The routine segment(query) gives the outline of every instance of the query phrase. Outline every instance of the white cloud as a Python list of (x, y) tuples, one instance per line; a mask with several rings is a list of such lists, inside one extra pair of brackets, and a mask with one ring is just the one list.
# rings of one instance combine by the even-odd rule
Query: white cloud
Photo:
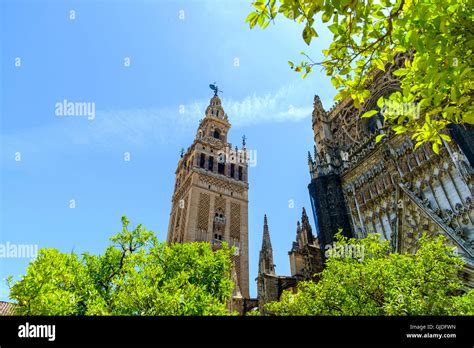
[[(9, 154), (19, 151), (34, 152), (47, 152), (51, 154), (60, 151), (64, 151), (72, 146), (92, 145), (111, 149), (143, 146), (152, 147), (157, 143), (162, 144), (181, 137), (193, 136), (209, 102), (208, 99), (190, 102), (184, 106), (184, 113), (180, 113), (180, 105), (155, 108), (120, 110), (100, 110), (100, 105), (97, 106), (96, 116), (94, 120), (89, 120), (85, 117), (58, 117), (54, 115), (54, 108), (50, 117), (55, 118), (53, 122), (41, 127), (31, 128), (8, 134), (3, 134), (1, 139), (5, 152)], [(261, 95), (255, 93), (239, 100), (222, 97), (222, 104), (234, 128), (271, 122), (287, 122), (298, 121), (311, 115), (313, 97), (303, 83), (280, 88), (275, 92), (271, 92)]]
[(223, 99), (223, 106), (231, 121), (236, 126), (244, 126), (257, 124), (265, 122), (273, 122), (298, 121), (311, 115), (312, 109), (312, 100), (310, 99), (305, 106), (295, 104), (301, 101), (302, 88), (296, 88), (291, 85), (286, 87), (281, 88), (276, 92), (263, 95), (254, 94), (243, 99), (244, 100), (237, 101), (230, 99)]

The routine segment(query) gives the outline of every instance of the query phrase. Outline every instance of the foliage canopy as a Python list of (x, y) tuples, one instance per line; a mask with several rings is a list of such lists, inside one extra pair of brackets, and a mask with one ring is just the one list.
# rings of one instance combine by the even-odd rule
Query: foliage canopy
[(123, 230), (111, 238), (112, 244), (105, 251), (103, 255), (64, 253), (52, 248), (40, 249), (38, 258), (29, 265), (25, 276), (15, 283), (10, 279), (10, 297), (17, 302), (17, 314), (22, 315), (228, 315), (227, 303), (230, 299), (233, 286), (230, 275), (231, 269), (231, 250), (225, 245), (214, 253), (208, 243), (193, 243), (166, 245), (157, 241), (153, 233), (146, 230), (141, 224), (132, 230), (128, 229), (129, 220), (122, 218)]
[(346, 250), (357, 248), (363, 251), (363, 258), (344, 257), (340, 252), (328, 258), (325, 269), (320, 273), (321, 279), (318, 283), (309, 281), (298, 283), (298, 292), (285, 291), (279, 302), (271, 302), (264, 307), (270, 315), (474, 315), (474, 289), (461, 295), (462, 282), (458, 273), (462, 268), (464, 261), (453, 253), (454, 249), (446, 246), (444, 237), (433, 238), (425, 235), (420, 239), (420, 247), (415, 254), (392, 253), (390, 243), (381, 240), (379, 235), (370, 235), (364, 239), (350, 239), (339, 234), (336, 241), (337, 247)]
[[(431, 142), (436, 153), (443, 140), (450, 141), (449, 135), (444, 130), (448, 124), (474, 124), (473, 91), (473, 79), (474, 17), (471, 1), (467, 0), (321, 0), (257, 0), (252, 3), (254, 10), (245, 18), (251, 28), (257, 25), (264, 28), (280, 15), (304, 25), (301, 38), (309, 45), (318, 35), (315, 24), (319, 21), (327, 23), (334, 40), (323, 52), (325, 57), (322, 62), (314, 62), (306, 53), (301, 53), (310, 60), (296, 64), (289, 62), (291, 68), (303, 74), (303, 78), (312, 71), (315, 66), (322, 66), (331, 78), (332, 83), (339, 92), (334, 99), (341, 100), (350, 96), (359, 108), (370, 96), (369, 87), (377, 69), (384, 71), (388, 64), (393, 64), (396, 54), (407, 56), (403, 66), (393, 73), (400, 78), (401, 90), (379, 99), (378, 105), (416, 105), (416, 107), (392, 107), (384, 112), (385, 121), (397, 135), (409, 131), (418, 146), (426, 142)], [(368, 110), (363, 116), (368, 117), (375, 115)]]

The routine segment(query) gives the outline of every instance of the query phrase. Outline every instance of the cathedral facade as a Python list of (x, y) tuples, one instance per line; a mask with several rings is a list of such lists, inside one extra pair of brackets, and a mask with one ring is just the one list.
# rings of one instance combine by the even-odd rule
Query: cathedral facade
[(196, 135), (192, 144), (187, 150), (182, 152), (175, 174), (175, 183), (168, 229), (167, 244), (205, 241), (210, 243), (215, 250), (224, 242), (236, 248), (233, 257), (233, 279), (236, 286), (234, 290), (234, 297), (249, 299), (248, 246), (248, 174), (247, 151), (243, 137), (242, 149), (232, 148), (232, 144), (227, 142), (228, 133), (231, 125), (218, 97), (216, 90), (205, 112), (204, 118), (200, 121)]
[(434, 236), (441, 234), (445, 236), (449, 245), (453, 246), (466, 262), (465, 272), (466, 282), (474, 286), (474, 205), (473, 156), (474, 142), (472, 126), (455, 125), (450, 128), (451, 142), (443, 141), (438, 154), (434, 153), (429, 142), (415, 149), (410, 134), (390, 135), (377, 144), (374, 137), (384, 133), (382, 111), (368, 120), (359, 117), (363, 112), (376, 108), (378, 97), (387, 96), (398, 89), (398, 80), (391, 74), (402, 62), (398, 63), (377, 74), (371, 89), (371, 97), (360, 110), (356, 109), (350, 98), (338, 103), (329, 112), (323, 109), (320, 99), (315, 96), (312, 123), (315, 143), (313, 156), (309, 155), (308, 160), (311, 178), (309, 189), (314, 214), (322, 249), (333, 242), (333, 236), (340, 227), (347, 236), (362, 238), (371, 233), (379, 233), (382, 239), (389, 240), (394, 251), (413, 254), (419, 247), (418, 242), (423, 231)]
[[(324, 250), (333, 243), (333, 238), (340, 228), (347, 237), (363, 238), (372, 233), (379, 233), (382, 239), (390, 241), (393, 251), (404, 253), (414, 253), (419, 247), (418, 242), (423, 232), (435, 236), (440, 234), (445, 236), (448, 244), (456, 248), (458, 253), (465, 261), (463, 276), (467, 289), (474, 286), (474, 127), (470, 125), (451, 125), (449, 129), (452, 142), (443, 141), (438, 154), (434, 153), (429, 142), (415, 149), (410, 134), (392, 135), (384, 137), (378, 144), (375, 140), (376, 136), (387, 131), (383, 126), (383, 116), (381, 111), (370, 119), (359, 118), (366, 111), (374, 109), (380, 96), (387, 96), (399, 89), (399, 82), (391, 73), (400, 66), (402, 57), (393, 65), (375, 75), (371, 87), (371, 97), (360, 110), (355, 107), (350, 97), (337, 103), (327, 112), (323, 107), (319, 97), (315, 96), (312, 117), (312, 125), (314, 136), (314, 153), (307, 154), (311, 181), (308, 187), (317, 234), (312, 237), (310, 228), (298, 225), (298, 230), (307, 230), (302, 235), (300, 231), (290, 252), (291, 276), (275, 276), (273, 269), (260, 267), (258, 280), (260, 304), (278, 299), (283, 289), (294, 288), (298, 279), (311, 279), (313, 274), (320, 271), (324, 262)], [(272, 248), (265, 240), (265, 231), (261, 250)], [(260, 257), (266, 257), (273, 254), (266, 251)], [(315, 255), (319, 258), (320, 262), (313, 262)], [(271, 281), (278, 277), (279, 281)]]

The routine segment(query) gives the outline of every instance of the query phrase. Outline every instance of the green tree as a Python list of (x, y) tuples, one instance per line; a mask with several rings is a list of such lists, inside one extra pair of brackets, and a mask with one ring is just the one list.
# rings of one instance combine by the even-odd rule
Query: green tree
[(230, 315), (226, 305), (230, 299), (233, 286), (230, 275), (231, 269), (231, 249), (226, 245), (214, 253), (208, 243), (193, 243), (168, 245), (158, 242), (152, 231), (147, 231), (141, 224), (132, 230), (128, 229), (129, 220), (122, 218), (123, 230), (111, 238), (112, 244), (105, 251), (103, 255), (64, 253), (52, 248), (40, 249), (38, 258), (28, 265), (26, 274), (15, 283), (9, 278), (10, 298), (17, 302), (17, 314), (24, 315)]
[[(379, 100), (378, 104), (391, 106), (384, 114), (385, 120), (395, 134), (410, 132), (417, 146), (430, 141), (436, 153), (443, 139), (449, 141), (449, 137), (444, 130), (448, 124), (474, 124), (473, 91), (473, 64), (474, 30), (472, 2), (468, 0), (320, 0), (259, 0), (252, 3), (255, 10), (245, 18), (251, 28), (257, 25), (264, 28), (279, 15), (305, 25), (301, 35), (308, 46), (314, 37), (319, 37), (314, 25), (319, 21), (326, 23), (333, 36), (333, 40), (329, 47), (323, 51), (325, 57), (322, 62), (315, 62), (303, 53), (309, 60), (296, 65), (290, 61), (290, 67), (306, 76), (317, 65), (322, 66), (331, 78), (333, 84), (339, 91), (334, 99), (339, 100), (350, 96), (358, 108), (371, 96), (368, 88), (377, 70), (385, 70), (388, 64), (393, 64), (396, 53), (406, 56), (404, 66), (393, 73), (400, 78), (401, 90)], [(414, 105), (418, 108), (399, 107), (393, 109), (393, 105)], [(376, 111), (368, 111), (362, 116), (371, 117)]]
[[(474, 289), (462, 295), (462, 283), (459, 273), (465, 261), (453, 254), (454, 249), (446, 246), (444, 237), (432, 238), (425, 235), (419, 241), (420, 247), (415, 254), (392, 253), (389, 241), (381, 241), (380, 235), (371, 235), (364, 239), (349, 239), (339, 234), (336, 241), (336, 245), (329, 257), (325, 269), (320, 273), (321, 278), (318, 283), (308, 281), (299, 283), (297, 292), (285, 291), (279, 302), (271, 302), (265, 306), (267, 313), (274, 315), (474, 315)], [(358, 250), (358, 258), (349, 257), (352, 250)]]

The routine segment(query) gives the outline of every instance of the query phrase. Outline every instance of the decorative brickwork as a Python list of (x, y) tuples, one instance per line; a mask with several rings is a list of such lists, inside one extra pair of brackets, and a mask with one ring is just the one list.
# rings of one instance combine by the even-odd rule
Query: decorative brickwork
[(198, 230), (206, 231), (208, 230), (210, 206), (210, 194), (208, 193), (202, 193), (202, 191), (199, 195), (198, 221), (197, 226)]
[[(186, 196), (183, 203), (182, 208), (180, 206), (180, 208), (182, 211), (182, 220), (184, 220), (186, 219), (187, 213), (188, 197)], [(184, 241), (185, 228), (185, 224), (184, 221), (183, 222), (180, 226), (179, 233), (178, 242), (181, 243)]]
[(232, 202), (231, 204), (230, 221), (230, 237), (238, 241), (240, 237), (240, 228), (241, 218), (240, 209), (240, 205), (241, 204)]
[[(218, 96), (213, 96), (205, 113), (205, 117), (201, 120), (193, 144), (181, 155), (175, 174), (175, 189), (172, 199), (172, 205), (168, 231), (168, 243), (177, 242), (186, 242), (205, 241), (209, 242), (214, 250), (220, 248), (223, 242), (236, 246), (236, 254), (233, 258), (234, 262), (234, 272), (237, 282), (235, 296), (245, 299), (249, 299), (248, 242), (248, 198), (247, 165), (246, 161), (237, 162), (233, 175), (229, 169), (232, 159), (232, 155), (225, 156), (232, 153), (241, 154), (243, 158), (247, 158), (247, 151), (244, 141), (240, 150), (227, 142), (227, 135), (230, 128), (229, 120), (222, 107), (221, 102)], [(239, 170), (244, 174), (240, 177), (236, 174)]]
[(226, 203), (224, 198), (219, 196), (216, 196), (215, 199), (215, 210), (216, 212), (219, 211), (223, 213), (225, 216), (226, 210), (225, 203)]

